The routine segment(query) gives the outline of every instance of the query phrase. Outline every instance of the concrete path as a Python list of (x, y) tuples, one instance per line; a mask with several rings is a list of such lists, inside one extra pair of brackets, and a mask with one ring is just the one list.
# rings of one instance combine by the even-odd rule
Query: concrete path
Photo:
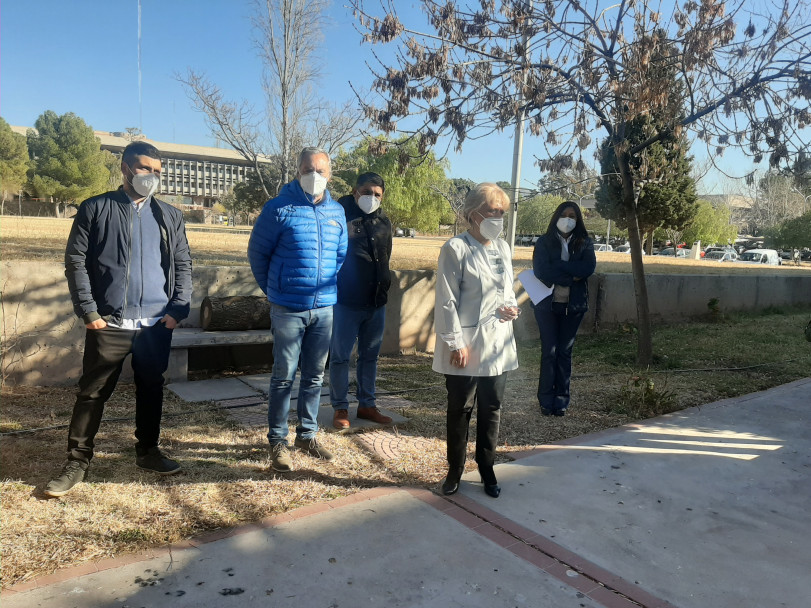
[[(217, 401), (234, 420), (247, 428), (266, 427), (268, 406), (267, 399), (270, 381), (270, 373), (233, 377), (171, 383), (166, 387), (187, 402)], [(357, 418), (357, 399), (350, 393), (349, 408), (350, 428), (339, 430), (332, 428), (333, 411), (330, 400), (329, 385), (324, 385), (321, 391), (321, 406), (317, 419), (320, 427), (329, 432), (348, 434), (375, 429), (382, 429), (388, 426)], [(390, 408), (406, 408), (412, 405), (408, 400), (382, 392), (377, 397), (377, 407), (384, 414), (393, 419), (391, 425), (404, 426), (410, 421)], [(300, 379), (297, 375), (291, 389), (291, 400), (290, 417), (295, 418)]]
[(807, 608), (811, 603), (811, 431), (811, 378), (766, 391), (547, 446), (496, 469), (503, 495), (491, 500), (471, 474), (456, 495), (444, 499), (425, 489), (381, 488), (299, 510), (249, 526), (205, 536), (177, 546), (70, 569), (3, 591), (2, 608), (101, 608), (263, 606), (308, 608), (367, 607), (552, 607)]

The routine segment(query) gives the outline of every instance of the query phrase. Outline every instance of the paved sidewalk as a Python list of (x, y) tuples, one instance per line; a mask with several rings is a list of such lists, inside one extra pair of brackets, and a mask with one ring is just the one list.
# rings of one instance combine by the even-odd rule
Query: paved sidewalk
[(495, 501), (484, 494), (474, 475), (467, 476), (459, 493), (444, 499), (424, 489), (379, 488), (331, 502), (310, 506), (257, 524), (202, 537), (171, 548), (66, 570), (2, 592), (2, 608), (249, 607), (410, 607), (735, 608), (807, 608), (811, 603), (808, 569), (811, 558), (811, 378), (772, 389), (548, 446), (496, 469), (503, 495)]
[[(166, 387), (187, 402), (217, 401), (226, 413), (237, 423), (247, 428), (267, 428), (268, 401), (267, 400), (271, 373), (171, 383)], [(351, 424), (349, 429), (338, 430), (333, 428), (332, 421), (334, 411), (330, 403), (329, 385), (322, 386), (318, 423), (326, 432), (349, 434), (366, 431), (370, 429), (382, 429), (388, 426), (357, 418), (357, 400), (353, 393), (349, 395), (349, 413)], [(385, 415), (393, 419), (391, 425), (405, 426), (410, 420), (391, 408), (408, 409), (412, 404), (403, 398), (381, 391), (376, 400), (378, 409)], [(292, 384), (290, 415), (291, 419), (295, 418), (300, 379), (298, 375)]]

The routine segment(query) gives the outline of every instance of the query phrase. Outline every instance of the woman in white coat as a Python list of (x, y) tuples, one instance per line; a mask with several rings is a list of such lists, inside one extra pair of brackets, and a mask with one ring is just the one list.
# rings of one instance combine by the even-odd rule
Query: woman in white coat
[(450, 239), (442, 247), (438, 263), (435, 312), (436, 340), (433, 370), (445, 374), (448, 397), (447, 422), (447, 446), (448, 474), (442, 485), (443, 494), (449, 495), (457, 492), (464, 469), (470, 418), (475, 404), (477, 410), (475, 458), (487, 495), (499, 497), (500, 490), (493, 468), (498, 437), (500, 413), (506, 382), (506, 373), (518, 367), (512, 323), (520, 313), (513, 289), (513, 274), (509, 245), (498, 237), (503, 227), (503, 216), (510, 204), (506, 193), (494, 183), (481, 183), (468, 193), (461, 213), (470, 226), (468, 231)]

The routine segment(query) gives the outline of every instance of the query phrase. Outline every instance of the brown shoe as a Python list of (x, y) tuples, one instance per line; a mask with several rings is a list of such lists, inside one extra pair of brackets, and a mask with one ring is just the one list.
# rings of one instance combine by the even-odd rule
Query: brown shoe
[(333, 427), (340, 430), (347, 429), (350, 427), (350, 423), (347, 409), (335, 409), (333, 417)]
[(381, 424), (389, 424), (392, 422), (392, 418), (381, 414), (376, 407), (371, 407), (367, 408), (358, 408), (357, 413), (357, 417), (360, 419), (369, 420)]

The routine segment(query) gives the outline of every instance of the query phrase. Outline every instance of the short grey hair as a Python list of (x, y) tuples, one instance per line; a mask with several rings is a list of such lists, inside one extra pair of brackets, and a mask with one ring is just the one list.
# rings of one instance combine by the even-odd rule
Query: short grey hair
[(298, 160), (297, 169), (300, 169), (301, 165), (303, 164), (304, 160), (313, 156), (322, 154), (326, 156), (328, 160), (328, 164), (331, 170), (331, 158), (328, 152), (320, 148), (310, 146), (312, 147), (306, 147), (300, 152)]
[(487, 202), (497, 201), (508, 207), (510, 201), (506, 192), (495, 183), (484, 182), (477, 185), (468, 192), (465, 198), (462, 209), (462, 215), (465, 220), (469, 222), (470, 215)]

